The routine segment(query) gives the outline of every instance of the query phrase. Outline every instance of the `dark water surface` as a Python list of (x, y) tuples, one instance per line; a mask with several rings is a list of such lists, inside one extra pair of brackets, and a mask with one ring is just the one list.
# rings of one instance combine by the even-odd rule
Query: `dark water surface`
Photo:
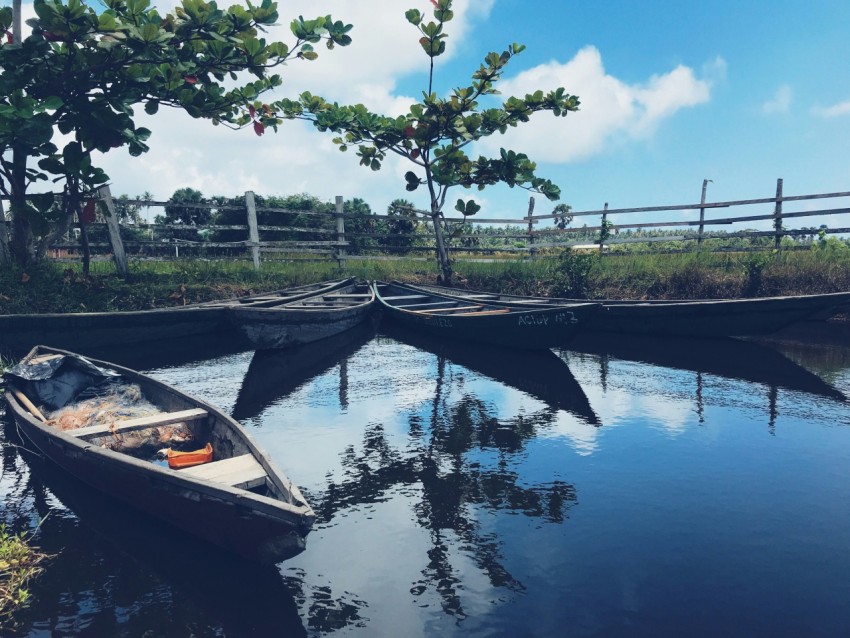
[[(33, 588), (34, 604), (20, 616), (22, 636), (290, 636), (340, 633), (373, 636), (850, 636), (850, 407), (842, 397), (850, 392), (850, 346), (822, 345), (586, 339), (564, 352), (524, 353), (443, 344), (393, 330), (375, 337), (365, 333), (284, 354), (256, 355), (220, 342), (186, 342), (131, 352), (100, 353), (103, 358), (146, 370), (154, 376), (233, 412), (303, 491), (319, 514), (305, 553), (275, 567), (257, 567), (197, 543), (99, 496), (17, 447), (4, 447), (0, 483), (4, 520), (18, 529), (32, 528), (43, 518), (36, 541), (56, 556)], [(3, 443), (22, 444), (7, 423)]]

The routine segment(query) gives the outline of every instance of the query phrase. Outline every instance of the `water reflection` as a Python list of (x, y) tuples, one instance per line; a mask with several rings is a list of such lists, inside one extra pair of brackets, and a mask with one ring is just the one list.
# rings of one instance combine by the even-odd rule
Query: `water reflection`
[(664, 367), (690, 371), (763, 384), (773, 387), (814, 394), (837, 400), (844, 400), (843, 394), (816, 374), (809, 371), (771, 347), (758, 343), (733, 339), (716, 339), (708, 340), (673, 338), (660, 338), (614, 335), (582, 334), (571, 343), (568, 350), (600, 356), (600, 367), (601, 383), (605, 383), (607, 361), (609, 357)]
[(442, 340), (388, 322), (381, 327), (381, 333), (395, 340), (435, 354), (504, 384), (522, 391), (554, 408), (567, 411), (589, 425), (601, 425), (582, 389), (564, 361), (550, 350), (532, 350), (504, 349), (491, 346)]
[[(670, 431), (681, 431), (694, 412), (700, 425), (707, 423), (707, 408), (736, 405), (741, 412), (752, 409), (766, 415), (769, 434), (775, 434), (779, 415), (807, 416), (820, 406), (832, 403), (837, 407), (846, 403), (845, 384), (839, 384), (840, 389), (825, 379), (840, 380), (840, 374), (830, 375), (824, 362), (849, 359), (846, 355), (842, 358), (835, 347), (820, 348), (810, 343), (796, 343), (761, 340), (757, 342), (732, 339), (696, 340), (679, 338), (625, 337), (614, 335), (580, 335), (569, 347), (558, 352), (580, 376), (585, 387), (598, 386), (602, 397), (591, 397), (607, 406), (603, 417), (606, 424), (617, 423), (629, 418), (629, 413), (642, 412), (667, 426)], [(817, 356), (817, 352), (828, 352), (829, 356)], [(689, 402), (691, 410), (684, 409)]]
[[(255, 636), (322, 634), (487, 636), (540, 635), (687, 635), (696, 625), (711, 635), (839, 635), (850, 621), (847, 551), (850, 437), (850, 412), (836, 389), (769, 348), (754, 344), (713, 342), (708, 351), (689, 341), (577, 343), (576, 349), (549, 355), (449, 346), (390, 329), (376, 338), (355, 334), (320, 348), (275, 355), (227, 354), (203, 360), (190, 347), (181, 360), (156, 353), (153, 375), (233, 409), (255, 437), (305, 493), (320, 517), (303, 554), (272, 569), (242, 564), (106, 500), (8, 447), (3, 448), (3, 518), (18, 529), (33, 529), (48, 510), (37, 540), (57, 556), (36, 588), (34, 606), (23, 615), (25, 634)], [(848, 367), (832, 358), (836, 378), (846, 378)]]
[(148, 370), (199, 363), (249, 350), (250, 346), (241, 340), (238, 336), (227, 333), (221, 333), (212, 335), (197, 335), (174, 339), (163, 340), (141, 346), (135, 345), (124, 345), (105, 347), (92, 347), (74, 351), (81, 354), (127, 367), (136, 370)]
[[(574, 485), (558, 480), (535, 482), (521, 476), (517, 466), (526, 445), (552, 419), (551, 413), (499, 417), (495, 407), (468, 390), (464, 391), (449, 371), (449, 360), (441, 356), (436, 360), (431, 403), (427, 409), (413, 409), (407, 414), (408, 440), (403, 444), (395, 444), (382, 423), (365, 427), (359, 449), (351, 444), (341, 457), (341, 478), (330, 478), (320, 493), (310, 495), (321, 524), (330, 523), (346, 511), (386, 500), (394, 493), (414, 491), (418, 498), (412, 507), (416, 524), (428, 533), (429, 545), (422, 557), (421, 577), (413, 583), (410, 591), (415, 600), (428, 593), (438, 596), (443, 612), (460, 620), (468, 615), (460, 593), (464, 590), (464, 564), (469, 559), (493, 587), (522, 592), (525, 585), (507, 568), (502, 539), (481, 522), (500, 511), (561, 525), (578, 499)], [(457, 556), (457, 548), (462, 546), (464, 558)]]
[(232, 414), (234, 418), (241, 421), (253, 418), (269, 405), (293, 392), (301, 386), (335, 367), (340, 366), (339, 396), (341, 405), (347, 404), (347, 376), (345, 368), (349, 359), (375, 336), (375, 323), (365, 322), (351, 330), (317, 342), (285, 350), (258, 351), (254, 353), (241, 385)]

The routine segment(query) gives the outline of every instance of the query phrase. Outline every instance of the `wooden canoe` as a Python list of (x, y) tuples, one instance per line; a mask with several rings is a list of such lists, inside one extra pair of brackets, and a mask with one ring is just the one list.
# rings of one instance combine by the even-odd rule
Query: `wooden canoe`
[(353, 283), (353, 278), (317, 283), (233, 299), (140, 311), (65, 313), (0, 315), (0, 350), (23, 354), (39, 343), (49, 343), (55, 346), (84, 351), (116, 345), (140, 343), (233, 331), (226, 314), (227, 307), (261, 307), (294, 301), (324, 291), (328, 291)]
[(452, 297), (407, 286), (398, 282), (386, 283), (374, 282), (375, 295), (389, 319), (441, 337), (528, 349), (548, 348), (567, 345), (577, 332), (588, 325), (600, 308), (599, 304), (589, 303), (566, 304), (539, 308), (533, 308)]
[[(48, 459), (89, 485), (173, 526), (252, 560), (275, 563), (303, 551), (315, 514), (300, 492), (236, 421), (215, 407), (135, 371), (102, 361), (88, 360), (66, 351), (37, 345), (7, 376), (6, 400), (20, 432)], [(64, 431), (46, 418), (44, 404), (36, 406), (40, 382), (27, 378), (27, 371), (46, 362), (64, 369), (91, 364), (129, 384), (137, 384), (143, 398), (162, 411), (152, 416), (114, 421), (111, 427), (95, 425)], [(105, 437), (117, 437), (176, 423), (191, 430), (194, 445), (213, 444), (213, 462), (178, 470), (95, 443)]]
[[(585, 329), (590, 332), (651, 335), (656, 336), (707, 337), (756, 336), (770, 334), (792, 323), (823, 314), (850, 303), (850, 292), (811, 295), (734, 299), (680, 301), (662, 300), (597, 300), (603, 308)], [(440, 294), (462, 300), (522, 307), (556, 307), (574, 305), (578, 300), (557, 298), (521, 296), (425, 285), (410, 286), (422, 292)]]
[(343, 285), (304, 296), (297, 300), (259, 306), (255, 304), (232, 305), (227, 308), (229, 318), (233, 324), (256, 350), (289, 348), (331, 337), (351, 329), (366, 320), (374, 309), (375, 296), (370, 284), (357, 284), (350, 280)]

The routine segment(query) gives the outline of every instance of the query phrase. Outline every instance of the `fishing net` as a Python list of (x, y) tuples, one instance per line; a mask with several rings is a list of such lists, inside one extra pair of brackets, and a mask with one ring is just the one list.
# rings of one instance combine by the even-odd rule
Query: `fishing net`
[(151, 460), (163, 447), (183, 448), (193, 440), (192, 432), (186, 423), (177, 423), (123, 432), (113, 430), (122, 421), (160, 414), (161, 410), (145, 398), (139, 385), (128, 381), (117, 372), (99, 367), (82, 356), (67, 354), (44, 354), (21, 363), (8, 373), (14, 384), (26, 388), (26, 393), (39, 403), (48, 420), (48, 424), (64, 431), (96, 426), (109, 429), (110, 433), (88, 439), (92, 444)]
[[(121, 421), (158, 414), (162, 411), (143, 397), (139, 385), (112, 379), (109, 383), (85, 390), (78, 396), (78, 400), (47, 415), (49, 419), (48, 423), (64, 431), (94, 426), (112, 428)], [(116, 432), (88, 439), (95, 445), (141, 457), (152, 457), (164, 446), (181, 446), (192, 441), (193, 435), (188, 425), (183, 422), (124, 432)]]

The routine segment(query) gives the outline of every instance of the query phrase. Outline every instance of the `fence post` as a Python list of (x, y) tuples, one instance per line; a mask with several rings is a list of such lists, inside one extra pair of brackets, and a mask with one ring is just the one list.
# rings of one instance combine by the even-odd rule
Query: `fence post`
[[(699, 222), (697, 244), (699, 248), (703, 241), (705, 208), (701, 206), (700, 211), (700, 217)], [(701, 199), (701, 205), (705, 205), (706, 198), (707, 184), (713, 180), (705, 179), (703, 181)]]
[(0, 265), (6, 265), (10, 264), (12, 259), (9, 247), (9, 241), (8, 230), (6, 224), (6, 218), (2, 200), (0, 200)]
[(535, 239), (533, 234), (534, 226), (534, 221), (532, 217), (535, 205), (535, 200), (532, 195), (529, 200), (529, 204), (527, 217), (528, 221), (528, 230), (527, 230), (530, 247), (530, 254), (532, 259), (535, 257), (536, 253), (534, 246)]
[(774, 246), (776, 250), (780, 249), (782, 234), (782, 205), (783, 183), (783, 179), (779, 178), (777, 181), (776, 196), (776, 201), (774, 215), (774, 229), (775, 233), (774, 238)]
[(99, 189), (98, 194), (106, 209), (105, 217), (107, 225), (110, 243), (112, 248), (113, 256), (118, 274), (125, 277), (128, 273), (128, 265), (126, 255), (120, 233), (120, 227), (109, 185), (105, 185)]
[(338, 245), (337, 248), (337, 259), (339, 268), (344, 269), (346, 265), (346, 251), (344, 246), (345, 238), (344, 205), (344, 201), (343, 196), (335, 196), (335, 206), (337, 238)]
[[(599, 245), (599, 253), (601, 257), (604, 251), (604, 245), (605, 237), (607, 229), (606, 222), (607, 224), (607, 212), (603, 212), (601, 220), (600, 236)], [(608, 211), (608, 202), (605, 202), (604, 206), (603, 211)]]
[(254, 194), (252, 191), (245, 191), (245, 202), (247, 214), (247, 220), (249, 235), (249, 244), (251, 248), (251, 254), (255, 270), (260, 270), (259, 245), (259, 235), (257, 217)]

